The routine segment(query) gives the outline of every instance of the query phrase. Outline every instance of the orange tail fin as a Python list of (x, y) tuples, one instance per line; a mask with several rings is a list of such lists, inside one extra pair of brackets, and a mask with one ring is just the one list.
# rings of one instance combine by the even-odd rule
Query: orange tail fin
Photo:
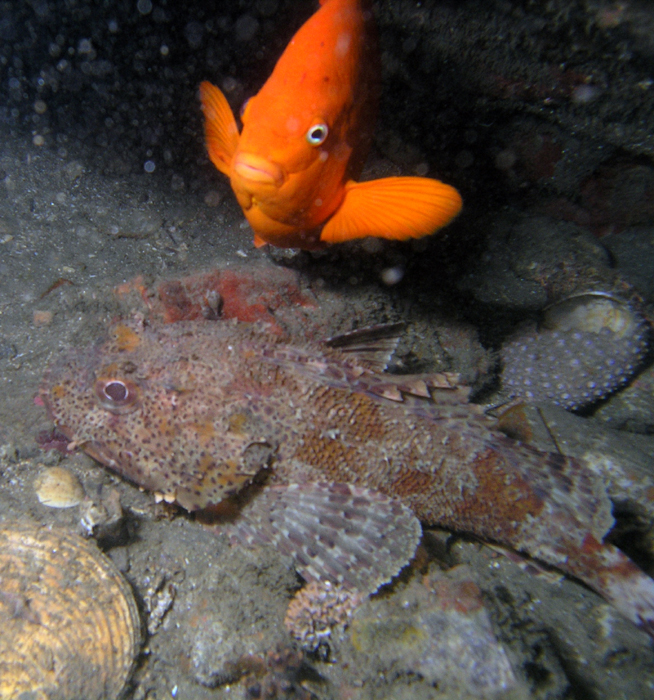
[(358, 183), (351, 181), (346, 184), (345, 198), (340, 207), (324, 226), (321, 235), (321, 242), (334, 243), (370, 236), (396, 240), (426, 237), (449, 223), (462, 209), (462, 200), (457, 190), (437, 180), (418, 177), (390, 177), (382, 179)]
[(238, 128), (231, 109), (223, 93), (217, 87), (204, 80), (200, 85), (200, 96), (205, 119), (205, 137), (207, 149), (211, 160), (218, 170), (229, 177), (231, 161), (238, 144), (239, 136)]

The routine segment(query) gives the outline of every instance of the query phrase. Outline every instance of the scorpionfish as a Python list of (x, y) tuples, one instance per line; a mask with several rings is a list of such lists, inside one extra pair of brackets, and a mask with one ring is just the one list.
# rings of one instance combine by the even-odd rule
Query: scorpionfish
[(391, 577), (412, 557), (420, 535), (420, 521), (509, 546), (581, 579), (651, 635), (654, 630), (654, 582), (619, 549), (603, 540), (613, 523), (611, 505), (601, 482), (582, 461), (532, 448), (501, 434), (480, 408), (468, 402), (468, 391), (450, 375), (393, 375), (384, 373), (378, 356), (352, 351), (356, 342), (365, 347), (365, 330), (339, 337), (321, 346), (284, 340), (255, 325), (232, 321), (189, 321), (166, 325), (141, 321), (117, 322), (104, 343), (64, 355), (47, 373), (39, 393), (56, 425), (72, 443), (126, 478), (191, 511), (230, 505), (234, 538), (242, 542), (267, 542), (294, 556), (298, 571), (308, 580), (327, 579), (371, 591)]

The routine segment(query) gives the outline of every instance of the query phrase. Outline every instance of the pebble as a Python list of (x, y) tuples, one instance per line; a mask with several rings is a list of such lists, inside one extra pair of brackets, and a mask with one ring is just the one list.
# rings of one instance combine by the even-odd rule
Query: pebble
[(42, 327), (50, 325), (52, 321), (53, 315), (51, 311), (47, 311), (35, 310), (33, 313), (33, 323), (35, 327)]

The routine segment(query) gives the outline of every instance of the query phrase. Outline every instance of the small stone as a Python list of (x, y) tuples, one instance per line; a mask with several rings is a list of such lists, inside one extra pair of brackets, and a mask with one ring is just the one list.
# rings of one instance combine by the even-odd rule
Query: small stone
[(101, 500), (85, 499), (80, 508), (80, 529), (85, 536), (94, 537), (98, 540), (110, 540), (118, 538), (123, 522), (123, 512), (118, 489), (110, 489), (103, 493)]
[(51, 324), (53, 316), (52, 311), (45, 311), (35, 310), (33, 313), (33, 322), (34, 326), (39, 327), (47, 326)]
[(398, 595), (368, 600), (355, 611), (347, 631), (350, 648), (342, 651), (349, 654), (353, 667), (363, 666), (362, 658), (374, 654), (379, 672), (412, 675), (423, 678), (446, 697), (506, 697), (505, 692), (516, 692), (520, 698), (520, 682), (514, 673), (509, 657), (502, 644), (495, 636), (482, 594), (467, 567), (459, 566), (446, 572), (436, 571), (424, 578), (424, 584), (414, 580)]

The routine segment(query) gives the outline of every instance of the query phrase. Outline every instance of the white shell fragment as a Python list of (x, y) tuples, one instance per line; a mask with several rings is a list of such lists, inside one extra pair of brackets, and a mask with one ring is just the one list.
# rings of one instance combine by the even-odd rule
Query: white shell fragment
[(600, 333), (604, 329), (611, 331), (616, 339), (628, 338), (642, 332), (642, 320), (629, 306), (626, 302), (613, 296), (599, 293), (587, 293), (574, 296), (552, 305), (545, 310), (544, 327), (563, 332), (573, 331), (595, 333)]
[(76, 476), (66, 468), (60, 467), (51, 467), (44, 469), (34, 481), (34, 486), (38, 500), (43, 505), (54, 508), (69, 508), (79, 505), (84, 498), (84, 490)]

